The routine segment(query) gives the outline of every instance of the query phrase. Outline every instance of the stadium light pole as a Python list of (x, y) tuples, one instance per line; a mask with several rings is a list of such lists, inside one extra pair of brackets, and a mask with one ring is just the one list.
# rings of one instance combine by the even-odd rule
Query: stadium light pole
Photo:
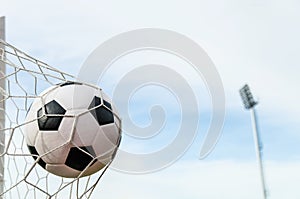
[(255, 145), (256, 149), (256, 153), (258, 160), (261, 181), (263, 194), (264, 199), (268, 198), (267, 197), (266, 182), (265, 183), (264, 170), (262, 160), (262, 156), (263, 148), (262, 143), (260, 137), (258, 125), (257, 116), (256, 112), (255, 107), (258, 103), (259, 102), (255, 101), (248, 85), (247, 84), (241, 88), (239, 92), (240, 92), (241, 97), (245, 108), (251, 112), (251, 116), (253, 131)]
[[(4, 97), (3, 95), (0, 95), (0, 129), (4, 129), (5, 125), (5, 105), (4, 101), (1, 101), (5, 98)], [(4, 156), (0, 156), (0, 193), (3, 193), (4, 187)], [(5, 80), (2, 78), (5, 74), (5, 66), (4, 62), (0, 62), (0, 88), (5, 90)], [(5, 40), (5, 17), (3, 16), (4, 17), (0, 17), (0, 39)], [(5, 145), (5, 135), (4, 130), (0, 130), (0, 154), (2, 154), (4, 153)], [(4, 49), (4, 45), (0, 45), (0, 49)], [(0, 198), (1, 199), (2, 199), (1, 195)]]

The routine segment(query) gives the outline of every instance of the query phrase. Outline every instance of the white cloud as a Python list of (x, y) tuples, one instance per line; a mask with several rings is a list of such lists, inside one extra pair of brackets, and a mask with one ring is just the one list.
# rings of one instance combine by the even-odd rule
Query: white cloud
[(228, 98), (227, 102), (230, 108), (240, 108), (240, 101), (237, 91), (244, 82), (250, 83), (256, 95), (260, 97), (262, 106), (266, 106), (267, 112), (275, 108), (280, 109), (276, 113), (284, 111), (285, 116), (291, 117), (295, 114), (299, 114), (300, 107), (298, 102), (300, 97), (296, 91), (299, 84), (298, 70), (299, 61), (296, 56), (300, 46), (298, 37), (300, 30), (298, 26), (299, 18), (297, 11), (299, 3), (293, 0), (283, 2), (277, 1), (266, 3), (248, 1), (229, 3), (219, 0), (217, 4), (200, 1), (177, 2), (171, 1), (144, 3), (137, 1), (116, 2), (82, 1), (60, 1), (42, 2), (32, 0), (27, 2), (9, 1), (3, 1), (1, 14), (7, 15), (7, 38), (19, 47), (51, 64), (64, 68), (72, 73), (76, 72), (87, 55), (99, 44), (112, 36), (121, 32), (143, 27), (159, 27), (174, 30), (186, 35), (200, 44), (213, 59), (223, 79)]
[[(262, 198), (262, 195), (258, 170), (256, 163), (252, 162), (218, 161), (209, 162), (201, 161), (186, 161), (184, 162), (179, 162), (163, 171), (145, 175), (131, 175), (119, 173), (111, 170), (105, 175), (95, 191), (94, 198), (103, 197), (103, 198), (112, 199), (121, 197), (125, 199), (137, 199), (141, 198), (146, 199), (158, 198), (169, 199), (185, 198), (218, 199), (247, 199)], [(290, 199), (298, 199), (300, 195), (298, 188), (300, 177), (299, 169), (300, 163), (267, 162), (265, 166), (266, 170), (266, 178), (270, 199), (280, 199), (288, 197)]]

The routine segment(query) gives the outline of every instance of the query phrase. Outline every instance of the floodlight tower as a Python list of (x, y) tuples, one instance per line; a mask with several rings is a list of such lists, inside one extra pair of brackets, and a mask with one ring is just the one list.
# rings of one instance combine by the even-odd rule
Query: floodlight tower
[(251, 112), (251, 117), (253, 129), (254, 139), (256, 149), (256, 153), (258, 160), (259, 167), (261, 180), (262, 188), (264, 199), (268, 198), (267, 197), (266, 182), (265, 183), (264, 170), (262, 160), (262, 154), (263, 148), (262, 143), (260, 138), (256, 112), (255, 107), (258, 103), (259, 102), (255, 101), (248, 85), (247, 84), (239, 90), (245, 108)]

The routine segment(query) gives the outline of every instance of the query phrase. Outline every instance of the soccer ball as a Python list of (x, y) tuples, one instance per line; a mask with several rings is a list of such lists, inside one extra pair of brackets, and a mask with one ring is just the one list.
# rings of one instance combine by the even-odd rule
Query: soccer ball
[(110, 99), (104, 94), (100, 88), (76, 82), (66, 82), (53, 86), (41, 93), (39, 97), (34, 100), (26, 116), (24, 128), (27, 145), (30, 152), (36, 161), (38, 157), (38, 164), (51, 173), (59, 176), (72, 178), (90, 175), (101, 169), (111, 161), (114, 157), (118, 148), (121, 138), (121, 131), (120, 129), (121, 121)]

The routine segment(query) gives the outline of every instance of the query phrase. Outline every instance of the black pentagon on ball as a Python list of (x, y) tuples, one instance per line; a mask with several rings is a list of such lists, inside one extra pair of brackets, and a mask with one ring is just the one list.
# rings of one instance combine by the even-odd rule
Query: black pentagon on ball
[(58, 84), (61, 88), (62, 87), (70, 85), (82, 85), (82, 83), (70, 81), (68, 81)]
[(66, 165), (74, 169), (79, 171), (83, 171), (90, 163), (92, 161), (94, 162), (90, 165), (90, 166), (94, 164), (97, 161), (95, 160), (93, 161), (93, 160), (96, 156), (92, 146), (86, 146), (84, 147), (71, 147), (69, 153), (65, 162), (65, 166)]
[[(37, 159), (39, 155), (35, 147), (33, 146), (27, 145), (28, 148), (31, 154), (35, 156), (31, 156), (34, 158), (35, 161)], [(40, 158), (38, 162), (38, 164), (44, 168), (45, 170), (46, 164), (41, 158)]]
[(66, 111), (59, 103), (54, 100), (44, 105), (45, 113), (43, 113), (43, 108), (40, 108), (37, 113), (38, 121), (38, 125), (40, 130), (48, 131), (57, 130), (58, 130), (60, 124)]
[[(112, 108), (110, 103), (104, 100), (103, 99), (103, 103), (101, 106), (101, 98), (95, 96), (92, 101), (90, 105), (89, 104), (89, 109), (91, 109), (93, 110), (90, 110), (91, 114), (92, 114), (99, 124), (100, 125), (104, 125), (109, 124), (114, 122), (114, 118), (113, 114), (111, 110)], [(96, 108), (94, 107), (98, 107)], [(96, 109), (92, 109), (94, 108)]]

